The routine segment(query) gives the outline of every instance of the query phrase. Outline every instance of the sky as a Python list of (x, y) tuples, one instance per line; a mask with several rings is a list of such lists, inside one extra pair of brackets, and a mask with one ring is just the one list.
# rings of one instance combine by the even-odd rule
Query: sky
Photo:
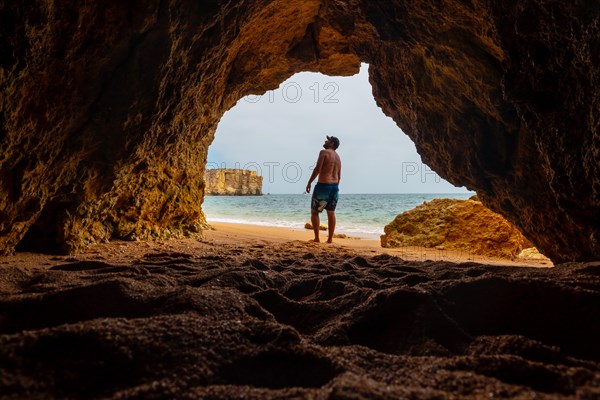
[(389, 117), (376, 105), (368, 78), (368, 64), (362, 64), (359, 74), (351, 77), (332, 77), (316, 73), (303, 72), (296, 74), (286, 81), (277, 89), (260, 96), (249, 96), (241, 100), (223, 116), (216, 131), (215, 139), (209, 149), (207, 168), (227, 168), (256, 170), (263, 178), (263, 194), (303, 193), (327, 134), (339, 137), (340, 145), (337, 151), (342, 161), (342, 172), (340, 186), (340, 193), (467, 193), (468, 189), (456, 187), (441, 178), (426, 165), (422, 163), (413, 143)]

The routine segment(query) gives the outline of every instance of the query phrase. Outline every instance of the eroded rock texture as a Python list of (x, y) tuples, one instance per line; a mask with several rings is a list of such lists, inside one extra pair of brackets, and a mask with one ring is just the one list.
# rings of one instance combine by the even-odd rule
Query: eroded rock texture
[(205, 186), (205, 195), (232, 195), (236, 196), (245, 195), (262, 195), (262, 185), (263, 177), (257, 175), (256, 171), (236, 169), (207, 169), (204, 176)]
[(17, 246), (74, 252), (86, 243), (111, 238), (149, 238), (186, 235), (202, 229), (203, 174), (207, 150), (221, 115), (242, 96), (272, 89), (295, 72), (308, 70), (343, 76), (356, 73), (361, 61), (370, 63), (371, 82), (378, 103), (415, 142), (424, 161), (450, 182), (476, 190), (484, 204), (506, 216), (554, 261), (598, 259), (600, 255), (600, 141), (599, 124), (600, 4), (595, 1), (524, 0), (508, 2), (442, 0), (438, 1), (288, 1), (100, 1), (83, 5), (79, 1), (0, 1), (0, 248), (7, 253)]
[[(381, 243), (382, 247), (422, 246), (428, 248), (437, 248), (441, 250), (453, 250), (492, 257), (515, 259), (524, 249), (532, 246), (518, 229), (500, 215), (488, 209), (479, 201), (472, 199), (465, 200), (453, 199), (434, 199), (400, 214), (384, 228), (385, 234), (381, 236)], [(535, 254), (535, 250), (527, 253)]]

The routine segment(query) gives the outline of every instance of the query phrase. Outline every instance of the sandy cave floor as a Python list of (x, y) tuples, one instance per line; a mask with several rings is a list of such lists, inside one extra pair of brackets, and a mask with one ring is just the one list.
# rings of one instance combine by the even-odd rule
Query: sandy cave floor
[(192, 239), (154, 243), (117, 242), (92, 246), (86, 253), (72, 257), (23, 254), (0, 259), (0, 397), (9, 399), (36, 398), (242, 398), (257, 399), (280, 398), (419, 398), (600, 398), (600, 263), (565, 264), (550, 268), (532, 268), (486, 260), (441, 261), (419, 254), (415, 259), (406, 248), (399, 254), (375, 249), (362, 242), (340, 241), (332, 246), (307, 242), (309, 233), (269, 236), (252, 229), (227, 227), (208, 233), (203, 240)]

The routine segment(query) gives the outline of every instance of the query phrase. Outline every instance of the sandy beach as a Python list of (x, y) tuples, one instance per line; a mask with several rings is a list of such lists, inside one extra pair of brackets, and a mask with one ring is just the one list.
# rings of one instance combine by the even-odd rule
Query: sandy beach
[(199, 398), (300, 399), (411, 398), (596, 398), (600, 393), (600, 351), (596, 343), (600, 333), (600, 263), (565, 264), (551, 268), (549, 262), (504, 261), (422, 249), (381, 249), (376, 241), (361, 239), (337, 239), (334, 245), (311, 243), (311, 231), (218, 223), (201, 238), (152, 242), (115, 242), (93, 245), (77, 256), (53, 256), (22, 253), (0, 259), (0, 397), (5, 398), (111, 398), (118, 399)]
[[(379, 240), (351, 237), (345, 238), (336, 238), (333, 244), (322, 243), (327, 248), (335, 251), (341, 249), (355, 252), (364, 255), (388, 254), (412, 261), (440, 261), (463, 262), (475, 262), (492, 265), (543, 267), (553, 267), (552, 262), (548, 259), (515, 259), (511, 260), (489, 257), (457, 251), (429, 249), (422, 247), (382, 248)], [(215, 230), (206, 232), (207, 239), (217, 242), (231, 244), (240, 243), (282, 243), (292, 241), (310, 242), (313, 238), (312, 230), (302, 229), (293, 229), (252, 225), (225, 223), (211, 223)], [(326, 242), (327, 233), (322, 231), (320, 237), (322, 242)]]
[[(86, 251), (76, 256), (60, 256), (31, 253), (20, 253), (0, 259), (0, 265), (25, 266), (55, 266), (67, 260), (101, 260), (106, 262), (126, 264), (145, 255), (150, 251), (157, 252), (180, 252), (201, 253), (206, 250), (206, 244), (245, 248), (249, 246), (260, 245), (271, 247), (293, 242), (297, 245), (305, 244), (309, 250), (314, 249), (326, 250), (335, 252), (344, 251), (367, 256), (386, 254), (396, 256), (408, 261), (422, 261), (476, 262), (488, 265), (535, 267), (545, 268), (554, 266), (549, 259), (517, 259), (509, 260), (447, 250), (443, 251), (421, 247), (408, 247), (393, 249), (381, 248), (379, 240), (352, 237), (335, 239), (333, 244), (312, 244), (313, 234), (311, 230), (217, 222), (210, 222), (213, 229), (205, 231), (202, 240), (197, 238), (149, 242), (115, 241), (105, 244), (95, 244), (88, 247)], [(326, 242), (326, 232), (321, 232), (321, 241)]]

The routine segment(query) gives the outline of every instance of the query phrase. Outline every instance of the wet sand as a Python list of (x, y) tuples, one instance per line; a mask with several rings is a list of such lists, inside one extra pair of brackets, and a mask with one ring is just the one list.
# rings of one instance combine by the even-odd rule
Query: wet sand
[(311, 243), (312, 232), (215, 223), (217, 229), (206, 233), (205, 238), (157, 242), (115, 242), (91, 246), (86, 253), (72, 257), (23, 254), (0, 258), (0, 398), (184, 398), (305, 398), (309, 399), (404, 398), (598, 398), (600, 391), (600, 263), (563, 264), (549, 269), (549, 262), (506, 261), (419, 249), (382, 250), (376, 241), (340, 238), (333, 245)]

